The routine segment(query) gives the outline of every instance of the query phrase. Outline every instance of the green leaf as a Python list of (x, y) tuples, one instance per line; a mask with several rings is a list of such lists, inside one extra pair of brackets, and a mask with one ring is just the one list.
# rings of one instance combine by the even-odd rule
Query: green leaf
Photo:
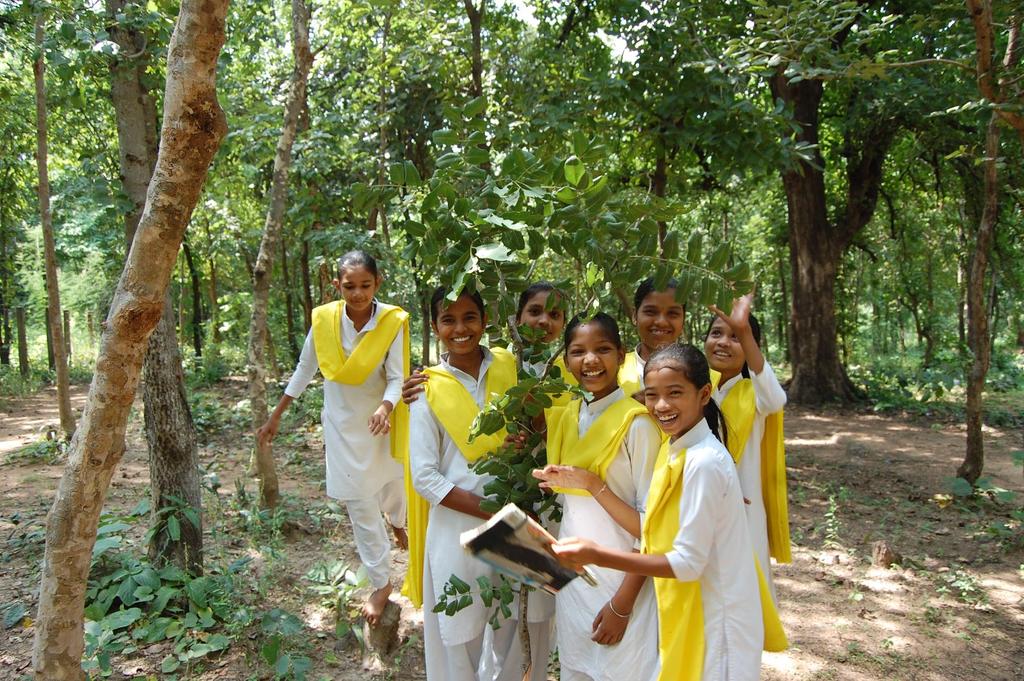
[(480, 114), (485, 110), (487, 103), (485, 96), (480, 96), (471, 100), (465, 104), (462, 110), (463, 115), (467, 118), (471, 118)]
[(412, 187), (419, 186), (422, 182), (420, 175), (414, 164), (410, 161), (399, 162), (392, 164), (389, 169), (389, 174), (392, 184), (402, 186), (407, 186)]
[(275, 672), (279, 677), (283, 677), (288, 671), (291, 665), (291, 659), (288, 653), (280, 656), (274, 666)]
[(497, 243), (489, 243), (478, 247), (474, 250), (478, 258), (501, 262), (506, 262), (512, 259), (512, 253), (503, 244)]
[(460, 139), (457, 133), (448, 129), (441, 129), (433, 132), (432, 135), (432, 141), (439, 146), (449, 146), (457, 144)]
[(714, 272), (719, 271), (725, 264), (729, 258), (730, 250), (730, 245), (727, 243), (723, 243), (718, 246), (712, 254), (708, 263), (708, 269)]
[(180, 541), (181, 536), (180, 531), (180, 524), (176, 516), (172, 515), (167, 517), (167, 527), (168, 533), (173, 541)]
[(566, 160), (563, 166), (564, 175), (567, 181), (574, 187), (579, 186), (583, 178), (586, 173), (586, 169), (583, 163), (577, 156), (573, 155)]
[(687, 245), (687, 262), (693, 265), (697, 265), (701, 261), (702, 243), (703, 238), (702, 233), (694, 231), (689, 237)]
[(467, 594), (470, 590), (470, 585), (455, 575), (450, 576), (450, 580), (455, 589), (457, 593), (462, 594)]
[(103, 629), (115, 630), (127, 627), (137, 621), (142, 615), (141, 609), (137, 608), (131, 608), (126, 610), (119, 610), (108, 615), (99, 623)]
[(971, 497), (974, 493), (974, 488), (969, 481), (962, 477), (958, 477), (950, 481), (950, 489), (953, 495), (959, 497)]
[(27, 612), (25, 605), (19, 602), (15, 602), (5, 607), (3, 618), (3, 624), (5, 629), (10, 629), (22, 622)]
[(180, 666), (181, 662), (173, 654), (167, 654), (162, 660), (160, 666), (161, 672), (167, 674), (176, 671)]
[(279, 658), (280, 649), (282, 641), (280, 636), (273, 636), (268, 642), (261, 647), (261, 655), (266, 662), (273, 667)]
[(740, 262), (728, 270), (723, 274), (723, 277), (730, 282), (745, 281), (750, 278), (750, 266), (745, 262)]
[(93, 560), (95, 560), (101, 555), (109, 549), (119, 547), (122, 541), (120, 536), (116, 535), (98, 538), (94, 545), (92, 553)]

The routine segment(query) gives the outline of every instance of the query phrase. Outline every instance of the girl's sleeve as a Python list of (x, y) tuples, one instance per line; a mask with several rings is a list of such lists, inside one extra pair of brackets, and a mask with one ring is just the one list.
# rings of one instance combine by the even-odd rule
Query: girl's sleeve
[(787, 396), (770, 365), (766, 361), (760, 374), (755, 374), (751, 371), (751, 380), (754, 388), (757, 411), (764, 415), (772, 414), (783, 410), (787, 402)]
[(647, 499), (656, 461), (660, 450), (662, 440), (660, 428), (645, 416), (638, 416), (633, 422), (627, 435), (626, 443), (630, 457), (631, 474), (636, 494), (634, 500), (628, 500), (640, 513), (642, 523), (645, 513)]
[(316, 353), (311, 329), (307, 335), (296, 367), (285, 390), (285, 394), (293, 398), (299, 397), (308, 385), (319, 369), (318, 359)]
[(673, 548), (666, 556), (676, 578), (681, 581), (695, 581), (700, 578), (709, 560), (719, 516), (726, 501), (727, 488), (726, 477), (718, 469), (715, 456), (704, 452), (686, 461), (683, 474), (683, 493), (681, 497), (679, 512), (680, 528), (673, 543)]
[(409, 459), (413, 485), (419, 495), (432, 505), (438, 505), (455, 486), (440, 471), (442, 448), (444, 444), (441, 427), (434, 417), (426, 399), (420, 399), (410, 405), (410, 442)]
[(403, 330), (400, 328), (385, 357), (384, 365), (386, 380), (386, 386), (382, 399), (390, 402), (393, 407), (398, 405), (401, 395), (402, 386), (405, 379), (404, 373), (405, 369), (404, 355), (405, 351)]

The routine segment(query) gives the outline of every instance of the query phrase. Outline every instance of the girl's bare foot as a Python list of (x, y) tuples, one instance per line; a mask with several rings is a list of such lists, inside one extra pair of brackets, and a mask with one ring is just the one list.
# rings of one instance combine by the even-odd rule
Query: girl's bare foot
[(398, 548), (403, 551), (408, 550), (408, 535), (406, 529), (403, 527), (391, 527), (395, 540), (395, 542)]
[(362, 608), (362, 613), (368, 623), (371, 627), (377, 624), (388, 602), (388, 598), (392, 590), (392, 586), (389, 581), (385, 586), (372, 592), (364, 602)]

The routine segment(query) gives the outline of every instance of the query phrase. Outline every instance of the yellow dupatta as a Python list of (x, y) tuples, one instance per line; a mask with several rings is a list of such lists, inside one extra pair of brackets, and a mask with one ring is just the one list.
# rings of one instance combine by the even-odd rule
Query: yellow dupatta
[[(780, 563), (789, 563), (792, 559), (789, 526), (783, 424), (783, 412), (766, 415), (764, 432), (761, 443), (761, 479), (762, 493), (766, 514), (770, 555)], [(733, 385), (720, 406), (726, 421), (728, 435), (727, 446), (734, 460), (739, 464), (751, 433), (756, 413), (756, 400), (752, 380), (744, 377)], [(712, 388), (717, 390), (721, 376), (719, 372), (711, 370)]]
[[(473, 397), (453, 375), (438, 366), (424, 369), (429, 378), (425, 386), (426, 399), (431, 409), (453, 441), (468, 461), (472, 462), (503, 445), (506, 434), (504, 429), (495, 434), (478, 436), (470, 442), (469, 431), (480, 409)], [(406, 489), (408, 509), (409, 560), (402, 592), (417, 608), (422, 607), (423, 568), (425, 556), (425, 541), (430, 505), (416, 492), (412, 482), (410, 466), (406, 466)], [(517, 382), (517, 369), (514, 356), (506, 350), (499, 348), (490, 348), (493, 358), (486, 377), (487, 402), (501, 396)]]
[[(705, 643), (702, 597), (699, 581), (684, 582), (671, 578), (654, 578), (654, 582), (659, 616), (659, 650), (661, 665), (658, 681), (700, 681), (702, 677)], [(642, 531), (642, 552), (650, 554), (668, 554), (672, 549), (675, 538), (679, 531), (679, 506), (683, 491), (683, 473), (687, 451), (681, 451), (673, 460), (669, 460), (670, 441), (665, 440), (659, 453), (650, 489), (647, 513)], [(757, 573), (765, 636), (763, 648), (769, 651), (786, 650), (788, 644), (769, 589), (756, 557), (752, 555)]]
[[(604, 411), (595, 421), (581, 439), (578, 434), (579, 416), (582, 400), (572, 400), (560, 413), (554, 414), (548, 424), (547, 458), (548, 464), (570, 465), (585, 469), (599, 476), (603, 481), (606, 477), (607, 470), (617, 454), (620, 446), (635, 418), (642, 414), (647, 415), (647, 408), (627, 396), (618, 400)], [(584, 490), (555, 488), (556, 492), (578, 495), (587, 495)]]
[(618, 376), (618, 383), (626, 395), (630, 397), (642, 389), (640, 371), (637, 353), (635, 350), (626, 354), (623, 364), (619, 367)]
[[(573, 374), (568, 370), (564, 360), (564, 355), (560, 354), (555, 360), (553, 365), (559, 368), (561, 379), (567, 384), (571, 386), (577, 386), (578, 382)], [(566, 392), (559, 395), (551, 395), (552, 407), (564, 407), (568, 406), (575, 396), (572, 393)]]

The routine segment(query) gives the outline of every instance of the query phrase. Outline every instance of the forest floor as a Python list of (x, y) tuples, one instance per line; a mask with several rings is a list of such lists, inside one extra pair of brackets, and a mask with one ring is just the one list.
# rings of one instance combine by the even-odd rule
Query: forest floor
[[(997, 491), (964, 499), (951, 495), (951, 476), (962, 456), (966, 436), (960, 424), (877, 415), (866, 411), (789, 409), (785, 415), (794, 563), (773, 568), (791, 648), (785, 653), (765, 654), (763, 678), (770, 680), (883, 679), (891, 680), (1024, 679), (1024, 529), (1020, 525), (1024, 483), (1010, 452), (1024, 448), (1021, 431), (985, 428), (988, 486), (1018, 493), (1011, 502), (996, 500)], [(357, 566), (346, 513), (323, 496), (322, 445), (316, 424), (284, 426), (275, 448), (285, 495), (285, 520), (261, 518), (250, 501), (256, 487), (246, 472), (249, 456), (244, 381), (227, 379), (203, 390), (194, 411), (202, 432), (201, 463), (208, 476), (204, 514), (207, 570), (244, 559), (232, 598), (259, 614), (276, 607), (295, 614), (303, 626), (284, 642), (292, 656), (309, 658), (308, 679), (423, 679), (421, 618), (404, 599), (399, 651), (384, 663), (365, 656), (352, 634), (337, 636), (334, 608), (318, 593), (310, 568), (339, 561)], [(58, 419), (52, 390), (0, 404), (0, 607), (24, 606), (27, 617), (9, 619), (0, 630), (0, 679), (28, 679), (45, 518), (62, 471), (61, 462), (27, 446), (37, 442)], [(259, 654), (266, 637), (257, 617), (234, 633), (235, 642), (225, 652), (206, 656), (176, 671), (179, 679), (270, 679), (275, 674)], [(110, 488), (106, 510), (123, 516), (148, 494), (147, 456), (139, 403), (130, 420), (127, 451)], [(167, 678), (159, 670), (170, 644), (163, 641), (112, 657), (113, 680)], [(883, 539), (904, 558), (899, 568), (872, 565), (873, 544)], [(129, 534), (139, 555), (146, 523), (144, 515)], [(74, 405), (82, 407), (87, 386), (74, 387)], [(342, 610), (344, 618), (358, 609), (357, 596)], [(405, 554), (394, 554), (398, 571), (404, 570)]]

